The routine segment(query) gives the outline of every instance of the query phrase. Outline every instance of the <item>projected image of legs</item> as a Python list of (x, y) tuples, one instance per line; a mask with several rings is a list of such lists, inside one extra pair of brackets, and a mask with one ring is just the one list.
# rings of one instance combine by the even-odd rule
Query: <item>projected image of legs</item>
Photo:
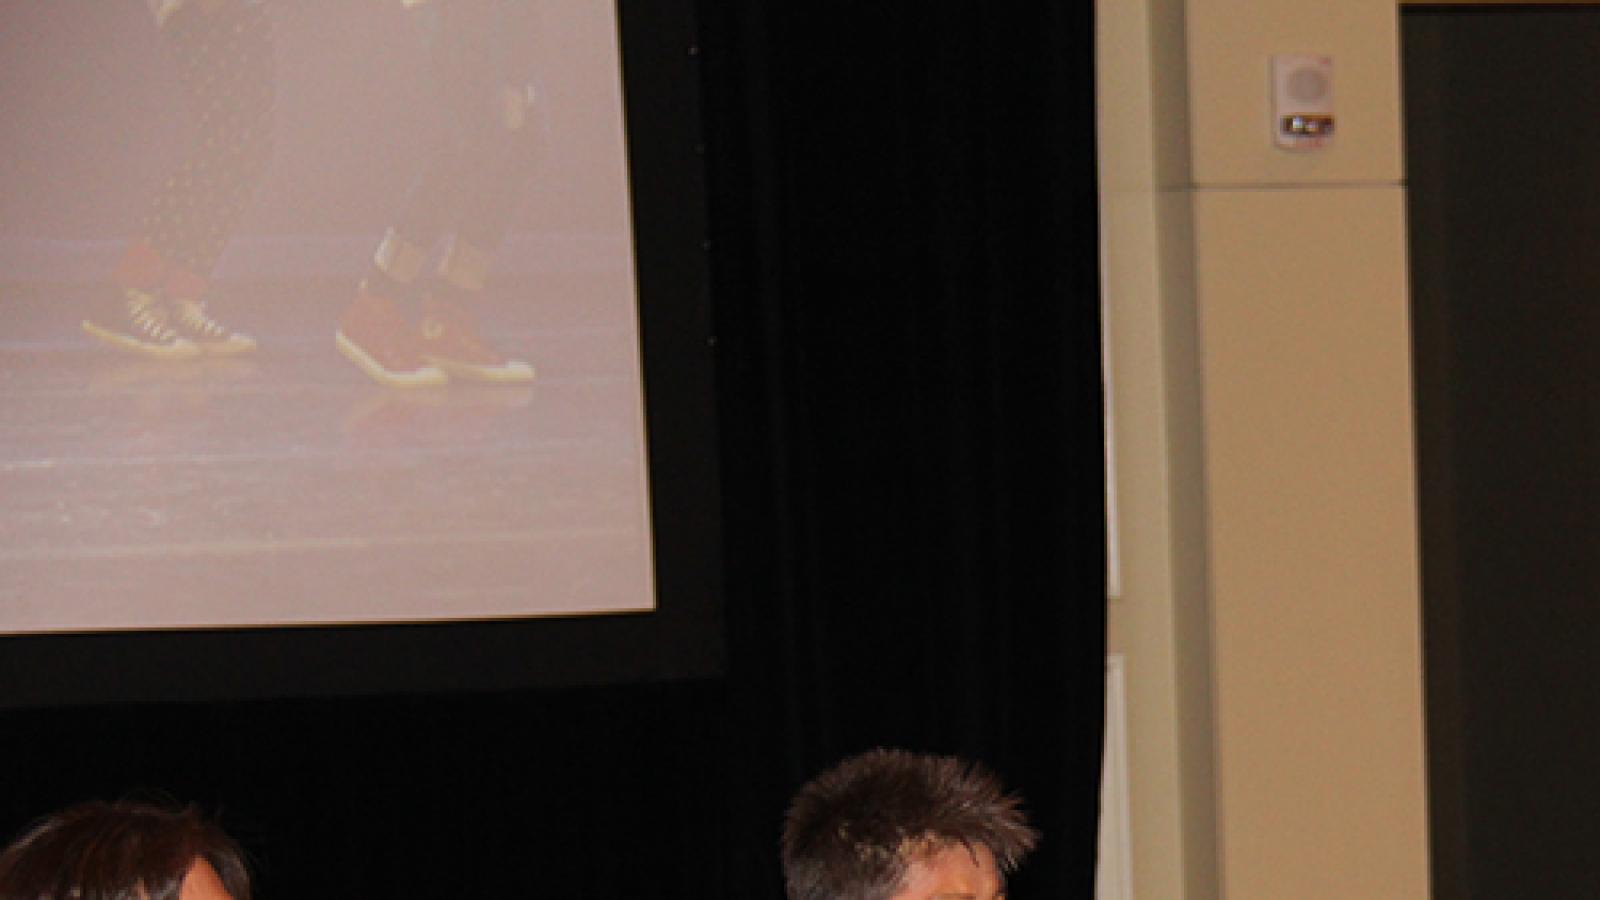
[(207, 312), (207, 290), (216, 264), (264, 173), (270, 156), (274, 80), (271, 23), (263, 7), (243, 0), (224, 0), (216, 3), (163, 6), (158, 24), (177, 71), (172, 95), (181, 97), (196, 126), (183, 157), (161, 181), (140, 224), (139, 234), (127, 245), (116, 273), (116, 289), (95, 303), (81, 325), (86, 333), (112, 347), (166, 359), (182, 359), (205, 353), (231, 355), (254, 350), (254, 340), (227, 327)]
[[(0, 398), (0, 632), (456, 620), (643, 610), (654, 604), (635, 289), (614, 16), (609, 4), (542, 4), (480, 0), (427, 4), (277, 4), (247, 0), (188, 0), (153, 28), (121, 9), (77, 17), (54, 5), (0, 5), (0, 29), (40, 35), (39, 47), (104, 43), (107, 66), (140, 74), (121, 83), (86, 85), (65, 53), (0, 58), (0, 102), (18, 111), (3, 133), (16, 165), (0, 175)], [(550, 51), (530, 49), (540, 28), (563, 35)]]
[[(337, 339), (339, 350), (378, 383), (403, 387), (435, 385), (450, 378), (519, 384), (534, 379), (530, 364), (504, 355), (480, 331), (477, 308), (482, 306), (493, 257), (519, 204), (536, 159), (542, 99), (533, 85), (533, 4), (456, 0), (425, 11), (433, 80), (429, 101), (434, 108), (432, 156), (415, 183), (396, 224), (391, 226), (373, 257), (373, 264), (340, 324)], [(435, 244), (447, 236), (449, 243), (432, 277), (421, 278)]]

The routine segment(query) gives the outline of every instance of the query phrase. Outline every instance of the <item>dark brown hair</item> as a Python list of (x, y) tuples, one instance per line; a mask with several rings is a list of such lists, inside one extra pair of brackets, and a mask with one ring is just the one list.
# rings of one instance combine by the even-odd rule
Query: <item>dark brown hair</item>
[(191, 807), (165, 806), (147, 802), (125, 801), (109, 803), (95, 801), (71, 807), (43, 819), (0, 854), (0, 900), (177, 900), (185, 877), (197, 860), (209, 862), (233, 900), (251, 900), (248, 874), (240, 847), (215, 824)]
[(877, 749), (845, 760), (804, 786), (794, 797), (787, 814), (781, 845), (787, 894), (790, 900), (888, 900), (902, 884), (909, 865), (951, 846), (986, 847), (993, 855), (1002, 875), (1011, 873), (1037, 842), (1037, 833), (1027, 825), (1017, 796), (1004, 793), (997, 778), (982, 766), (952, 757), (922, 755), (898, 750)]

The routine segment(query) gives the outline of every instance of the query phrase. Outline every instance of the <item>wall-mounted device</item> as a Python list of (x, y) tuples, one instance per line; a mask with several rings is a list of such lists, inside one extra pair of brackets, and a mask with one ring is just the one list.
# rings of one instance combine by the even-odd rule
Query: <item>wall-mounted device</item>
[(1333, 61), (1330, 56), (1296, 54), (1272, 56), (1273, 133), (1276, 146), (1292, 150), (1314, 150), (1326, 146), (1335, 131), (1332, 76)]

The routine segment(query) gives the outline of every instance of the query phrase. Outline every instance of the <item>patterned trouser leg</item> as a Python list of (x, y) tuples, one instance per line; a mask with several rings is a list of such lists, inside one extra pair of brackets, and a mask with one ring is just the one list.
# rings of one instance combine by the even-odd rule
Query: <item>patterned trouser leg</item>
[(157, 191), (140, 227), (145, 238), (163, 259), (204, 278), (209, 276), (268, 166), (272, 150), (272, 120), (275, 92), (272, 29), (268, 12), (261, 4), (244, 0), (231, 0), (211, 13), (191, 3), (165, 23), (164, 33), (178, 66), (182, 90), (196, 123), (195, 141), (184, 158)]
[(428, 247), (444, 234), (454, 234), (484, 251), (493, 252), (508, 227), (534, 168), (537, 126), (534, 113), (526, 107), (534, 26), (529, 0), (454, 0), (437, 8), (430, 40), (439, 132), (432, 158), (413, 186), (395, 231), (417, 246)]

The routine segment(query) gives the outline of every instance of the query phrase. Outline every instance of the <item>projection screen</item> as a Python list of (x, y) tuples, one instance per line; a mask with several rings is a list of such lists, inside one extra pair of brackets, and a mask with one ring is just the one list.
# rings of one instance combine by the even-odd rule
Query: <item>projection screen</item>
[[(489, 44), (461, 44), (456, 9), (520, 6), (459, 0), (411, 5), (392, 0), (187, 3), (159, 25), (145, 4), (130, 0), (0, 4), (0, 126), (7, 164), (0, 168), (0, 393), (0, 497), (0, 633), (11, 635), (503, 620), (653, 611), (658, 605), (641, 355), (639, 247), (616, 7), (591, 0), (541, 0), (490, 28)], [(470, 200), (450, 214), (395, 308), (409, 326), (426, 333), (437, 295), (461, 296), (480, 340), (507, 361), (527, 362), (532, 379), (449, 371), (437, 385), (385, 384), (354, 360), (341, 340), (387, 234), (405, 215), (416, 184), (463, 129), (460, 70), (505, 74), (501, 125), (517, 130), (527, 169), (497, 185), (509, 217), (492, 248), (459, 237), (479, 227)], [(128, 316), (129, 290), (119, 279), (164, 184), (193, 173), (197, 144), (244, 130), (263, 166), (247, 195), (194, 304), (254, 347), (173, 358), (114, 344), (90, 326)], [(182, 263), (146, 292), (169, 318), (188, 313)], [(239, 29), (193, 48), (212, 16), (265, 16), (266, 37)], [(254, 125), (206, 109), (270, 89), (271, 109)], [(203, 62), (204, 55), (252, 53), (266, 46), (268, 62)], [(463, 254), (478, 265), (462, 284), (451, 267)], [(632, 135), (634, 175), (651, 158)], [(189, 82), (205, 77), (224, 83), (209, 94)]]

